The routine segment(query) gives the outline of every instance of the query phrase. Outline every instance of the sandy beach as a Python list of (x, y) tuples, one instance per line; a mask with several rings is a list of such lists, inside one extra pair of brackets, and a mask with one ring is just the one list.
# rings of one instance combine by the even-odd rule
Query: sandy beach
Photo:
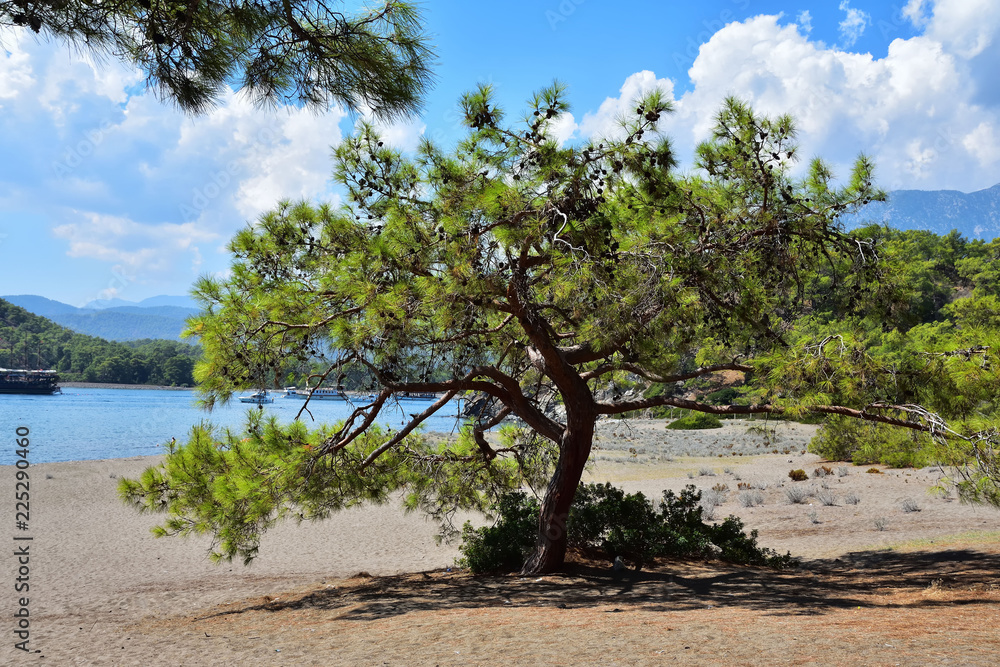
[[(933, 491), (942, 474), (935, 469), (867, 471), (870, 466), (830, 463), (831, 475), (812, 476), (824, 462), (803, 450), (816, 427), (736, 420), (715, 431), (669, 431), (662, 421), (603, 422), (587, 480), (607, 481), (654, 496), (692, 484), (720, 495), (717, 520), (734, 513), (760, 532), (760, 544), (803, 558), (801, 568), (782, 572), (709, 563), (666, 563), (639, 573), (614, 573), (606, 563), (582, 562), (566, 573), (528, 580), (516, 576), (475, 578), (453, 569), (456, 547), (435, 544), (436, 525), (393, 504), (347, 511), (319, 524), (281, 524), (265, 536), (258, 560), (249, 567), (237, 563), (216, 565), (207, 560), (208, 539), (153, 538), (149, 531), (159, 517), (138, 514), (116, 499), (117, 477), (138, 475), (155, 457), (31, 465), (31, 542), (7, 542), (30, 547), (30, 653), (14, 649), (17, 561), (8, 548), (3, 664), (102, 665), (219, 665), (608, 664), (993, 664), (1000, 653), (1000, 629), (991, 621), (1000, 610), (1000, 511), (960, 504), (953, 493)], [(14, 488), (14, 467), (0, 468), (3, 489)], [(3, 504), (5, 526), (15, 526), (14, 502)], [(791, 483), (788, 470), (806, 469), (811, 479)], [(790, 502), (790, 487), (807, 491), (803, 503)]]

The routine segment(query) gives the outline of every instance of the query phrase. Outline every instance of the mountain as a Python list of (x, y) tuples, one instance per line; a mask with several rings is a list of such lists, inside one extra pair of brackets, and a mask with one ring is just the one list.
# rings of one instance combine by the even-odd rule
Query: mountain
[(120, 299), (110, 299), (90, 301), (82, 308), (94, 310), (102, 310), (111, 308), (128, 307), (138, 307), (147, 308), (163, 306), (170, 306), (198, 310), (198, 306), (194, 300), (187, 296), (178, 296), (161, 295), (150, 297), (139, 302), (133, 302)]
[(13, 304), (33, 314), (50, 319), (55, 316), (77, 313), (79, 308), (43, 297), (32, 295), (17, 295), (0, 297)]
[(966, 194), (958, 191), (947, 190), (935, 191), (901, 190), (890, 192), (887, 202), (875, 202), (865, 207), (858, 213), (844, 218), (847, 227), (851, 228), (874, 222), (902, 230), (928, 230), (940, 235), (945, 235), (955, 228), (966, 239), (992, 240), (1000, 235), (1000, 183), (990, 188)]
[[(145, 339), (181, 340), (180, 335), (185, 326), (185, 320), (199, 312), (188, 297), (153, 297), (138, 304), (119, 300), (112, 300), (121, 304), (102, 308), (79, 308), (35, 295), (2, 296), (6, 301), (36, 315), (47, 318), (76, 332), (115, 341), (127, 341)], [(171, 304), (192, 304), (188, 306)]]

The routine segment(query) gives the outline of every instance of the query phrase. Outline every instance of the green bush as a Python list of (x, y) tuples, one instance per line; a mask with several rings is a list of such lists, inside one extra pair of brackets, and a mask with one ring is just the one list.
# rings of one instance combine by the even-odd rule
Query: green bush
[(571, 546), (600, 549), (611, 560), (620, 557), (635, 564), (637, 569), (657, 554), (662, 538), (653, 504), (641, 493), (628, 494), (608, 483), (603, 485), (599, 484), (582, 485), (578, 488), (571, 510), (568, 522), (569, 542)]
[(505, 494), (501, 497), (495, 509), (497, 520), (493, 526), (475, 528), (467, 520), (462, 529), (462, 543), (459, 548), (462, 555), (457, 564), (476, 573), (509, 572), (519, 570), (535, 543), (538, 528), (539, 504), (535, 498), (530, 498), (522, 491)]
[(700, 412), (692, 412), (668, 424), (665, 428), (676, 430), (685, 430), (708, 429), (722, 428), (723, 425), (719, 418), (713, 414)]
[(929, 436), (921, 432), (839, 416), (830, 417), (809, 443), (808, 451), (831, 461), (851, 461), (857, 465), (878, 463), (898, 468), (905, 467), (923, 467), (934, 464), (933, 442)]
[(715, 405), (729, 405), (734, 404), (736, 400), (741, 396), (741, 392), (736, 387), (726, 387), (709, 393), (704, 398), (709, 403)]
[(808, 479), (807, 473), (802, 469), (794, 469), (789, 471), (788, 476), (793, 481), (804, 481)]
[[(720, 524), (707, 524), (702, 520), (701, 493), (691, 484), (677, 494), (669, 490), (664, 492), (659, 510), (641, 493), (628, 494), (609, 484), (580, 485), (571, 509), (567, 526), (569, 546), (587, 550), (597, 550), (610, 560), (619, 557), (639, 568), (659, 557), (696, 558), (700, 559), (717, 558), (730, 562), (784, 568), (793, 564), (791, 557), (757, 546), (757, 531), (744, 534), (742, 521), (730, 516)], [(463, 527), (460, 564), (477, 574), (490, 572), (515, 571), (520, 568), (534, 544), (537, 531), (538, 502), (521, 492), (504, 495), (496, 509), (497, 521), (494, 526), (475, 529), (468, 523)]]

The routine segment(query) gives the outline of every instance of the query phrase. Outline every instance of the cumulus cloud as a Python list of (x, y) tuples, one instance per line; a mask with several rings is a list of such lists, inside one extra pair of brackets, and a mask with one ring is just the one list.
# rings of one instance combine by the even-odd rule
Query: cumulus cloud
[(652, 71), (644, 70), (628, 76), (619, 91), (619, 96), (606, 98), (596, 111), (586, 112), (578, 123), (572, 113), (564, 113), (551, 121), (550, 129), (554, 138), (563, 143), (573, 138), (586, 138), (590, 139), (607, 138), (622, 136), (621, 122), (633, 111), (635, 100), (658, 88), (667, 100), (673, 100), (673, 81), (668, 78), (657, 78)]
[(783, 25), (779, 16), (760, 16), (727, 25), (704, 44), (689, 73), (694, 88), (678, 99), (678, 113), (669, 122), (681, 159), (687, 157), (697, 142), (707, 138), (715, 111), (725, 95), (734, 94), (751, 102), (759, 112), (773, 114), (791, 112), (798, 122), (799, 138), (806, 155), (820, 155), (830, 160), (843, 176), (859, 151), (875, 156), (881, 182), (886, 188), (956, 189), (970, 191), (995, 184), (997, 135), (988, 130), (1000, 124), (1000, 107), (978, 104), (974, 93), (981, 85), (995, 85), (968, 67), (968, 60), (954, 42), (936, 38), (938, 21), (955, 24), (948, 2), (934, 3), (925, 34), (892, 41), (882, 59), (811, 41), (798, 24)]
[(803, 10), (798, 15), (796, 20), (803, 34), (808, 34), (812, 32), (811, 13), (807, 10)]
[(871, 16), (863, 11), (849, 6), (849, 0), (842, 0), (839, 6), (839, 10), (846, 12), (846, 17), (839, 24), (839, 31), (845, 47), (853, 46), (862, 35), (867, 27), (871, 22)]
[(144, 281), (164, 275), (196, 275), (202, 261), (199, 244), (217, 241), (219, 234), (204, 229), (193, 223), (174, 223), (142, 224), (128, 218), (87, 212), (77, 212), (71, 221), (54, 227), (52, 232), (55, 237), (65, 240), (68, 244), (67, 256), (75, 258), (96, 259), (113, 265), (113, 270), (129, 277), (131, 281)]
[(690, 168), (695, 145), (709, 137), (719, 105), (728, 94), (750, 101), (758, 112), (773, 115), (791, 113), (796, 119), (803, 156), (819, 155), (830, 161), (838, 175), (846, 176), (854, 159), (863, 152), (875, 158), (880, 183), (888, 189), (955, 189), (970, 191), (995, 185), (1000, 156), (1000, 102), (990, 106), (977, 101), (976, 89), (994, 85), (991, 73), (977, 73), (961, 46), (968, 40), (939, 36), (961, 32), (940, 27), (959, 25), (966, 12), (945, 0), (921, 8), (920, 3), (910, 2), (910, 14), (928, 11), (926, 34), (892, 41), (881, 59), (809, 39), (808, 18), (800, 14), (795, 23), (783, 23), (782, 16), (759, 16), (726, 25), (702, 45), (688, 73), (693, 88), (675, 99), (673, 81), (646, 70), (627, 76), (617, 96), (605, 99), (597, 110), (587, 112), (578, 120), (566, 113), (552, 127), (558, 140), (607, 137), (618, 133), (618, 119), (628, 114), (636, 97), (658, 86), (675, 104), (677, 111), (661, 120), (661, 129), (672, 138), (682, 168)]
[(972, 58), (983, 53), (990, 47), (996, 44), (1000, 27), (1000, 4), (992, 0), (934, 0), (932, 14), (926, 21), (926, 35), (942, 44), (945, 48), (963, 58)]
[(237, 229), (283, 199), (335, 200), (330, 185), (330, 147), (341, 140), (340, 122), (346, 114), (340, 108), (321, 114), (291, 107), (263, 111), (232, 90), (208, 113), (192, 119), (147, 93), (134, 94), (143, 75), (111, 61), (97, 66), (85, 55), (73, 53), (64, 46), (13, 37), (0, 54), (0, 125), (7, 161), (0, 168), (0, 180), (7, 217), (28, 210), (52, 221), (49, 237), (60, 243), (64, 257), (110, 262), (123, 271), (165, 276), (179, 267), (186, 267), (178, 276), (203, 268), (215, 272), (225, 260), (217, 252)]

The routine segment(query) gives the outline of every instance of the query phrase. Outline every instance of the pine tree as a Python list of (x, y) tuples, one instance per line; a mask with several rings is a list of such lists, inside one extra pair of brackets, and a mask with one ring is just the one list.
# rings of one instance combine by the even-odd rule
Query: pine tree
[[(124, 481), (120, 490), (130, 503), (171, 513), (163, 532), (212, 531), (220, 541), (219, 556), (253, 558), (261, 531), (285, 513), (315, 518), (349, 504), (406, 490), (408, 506), (446, 517), (457, 508), (486, 508), (505, 490), (544, 485), (537, 542), (524, 573), (551, 572), (565, 557), (567, 514), (591, 452), (597, 419), (665, 405), (718, 414), (836, 414), (980, 442), (975, 422), (961, 433), (911, 398), (924, 398), (957, 415), (963, 408), (934, 390), (962, 373), (971, 396), (984, 394), (996, 375), (981, 365), (982, 351), (956, 351), (957, 343), (935, 357), (915, 353), (899, 338), (877, 355), (868, 354), (858, 336), (795, 325), (810, 306), (806, 286), (823, 266), (833, 271), (845, 318), (893, 307), (898, 290), (874, 240), (851, 236), (838, 225), (839, 215), (884, 196), (873, 183), (871, 160), (861, 155), (846, 185), (835, 187), (829, 167), (817, 159), (801, 180), (789, 174), (797, 152), (793, 119), (762, 117), (736, 98), (725, 101), (710, 139), (697, 149), (697, 172), (678, 175), (670, 142), (656, 130), (672, 105), (656, 91), (639, 100), (613, 138), (563, 147), (553, 136), (553, 123), (568, 107), (563, 89), (556, 85), (536, 95), (523, 123), (508, 125), (486, 86), (462, 98), (468, 137), (448, 153), (426, 140), (413, 158), (386, 146), (374, 127), (365, 124), (336, 149), (336, 178), (349, 194), (345, 208), (285, 202), (234, 237), (231, 278), (201, 280), (195, 291), (206, 312), (191, 326), (206, 352), (195, 373), (209, 406), (242, 388), (270, 386), (288, 359), (330, 355), (328, 368), (313, 380), (334, 387), (350, 369), (361, 368), (379, 394), (337, 427), (308, 435), (301, 427), (252, 422), (245, 440), (201, 431), (138, 481)], [(478, 414), (456, 443), (434, 443), (414, 432), (421, 422), (461, 393), (481, 396)], [(676, 395), (676, 384), (724, 371), (754, 378), (754, 392), (741, 404), (717, 405)], [(376, 427), (379, 411), (403, 392), (438, 392), (440, 397), (396, 433)], [(629, 382), (668, 388), (638, 398), (621, 391)], [(519, 420), (491, 440), (486, 432), (510, 416)]]
[(64, 40), (77, 47), (117, 58), (142, 70), (156, 93), (187, 111), (200, 112), (214, 104), (227, 85), (242, 89), (257, 104), (294, 103), (321, 108), (338, 103), (352, 110), (369, 109), (378, 117), (387, 118), (417, 111), (431, 78), (429, 67), (433, 57), (426, 36), (422, 34), (419, 14), (411, 3), (388, 2), (376, 10), (355, 16), (343, 14), (338, 3), (310, 0), (266, 0), (258, 3), (241, 0), (4, 0), (0, 4), (0, 25), (8, 31), (20, 29)]

